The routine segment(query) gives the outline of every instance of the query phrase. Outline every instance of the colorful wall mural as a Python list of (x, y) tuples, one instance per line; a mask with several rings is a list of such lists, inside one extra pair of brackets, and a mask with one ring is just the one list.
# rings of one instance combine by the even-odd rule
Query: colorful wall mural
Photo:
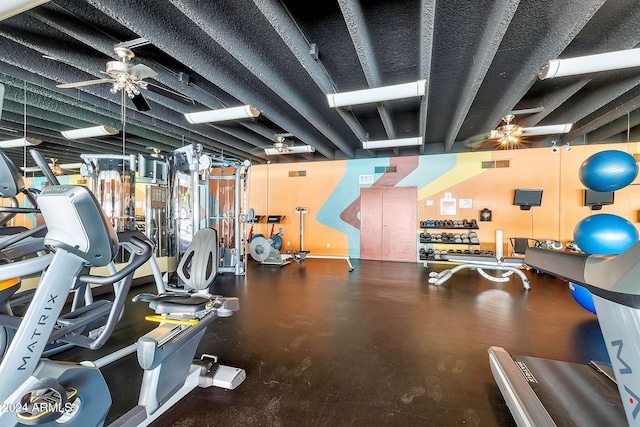
[[(259, 214), (285, 214), (284, 222), (276, 227), (285, 230), (283, 251), (299, 249), (299, 217), (294, 213), (297, 206), (309, 207), (309, 212), (304, 219), (304, 249), (318, 255), (349, 256), (358, 259), (360, 255), (359, 200), (361, 188), (380, 186), (415, 186), (419, 189), (416, 205), (419, 220), (436, 219), (477, 220), (480, 228), (477, 232), (480, 242), (478, 249), (495, 250), (497, 230), (503, 230), (503, 253), (509, 254), (508, 237), (528, 237), (559, 240), (565, 243), (573, 239), (573, 229), (580, 220), (597, 212), (582, 205), (583, 187), (578, 176), (579, 167), (588, 156), (605, 149), (615, 149), (635, 153), (639, 151), (638, 143), (575, 146), (568, 152), (552, 153), (549, 147), (523, 150), (501, 150), (480, 152), (392, 158), (383, 158), (285, 164), (256, 165), (251, 168), (249, 205)], [(640, 205), (640, 187), (632, 185), (616, 192), (615, 205), (604, 206), (600, 212), (619, 215), (637, 224)], [(513, 193), (516, 188), (543, 189), (543, 205), (524, 211), (513, 205)], [(455, 199), (455, 213), (441, 211), (441, 200)], [(486, 208), (492, 211), (492, 222), (480, 222), (480, 211)], [(255, 224), (256, 231), (268, 235), (272, 230), (265, 224)], [(422, 231), (416, 223), (416, 261), (421, 245), (417, 236)], [(503, 165), (508, 163), (508, 167), (487, 167), (487, 165)]]

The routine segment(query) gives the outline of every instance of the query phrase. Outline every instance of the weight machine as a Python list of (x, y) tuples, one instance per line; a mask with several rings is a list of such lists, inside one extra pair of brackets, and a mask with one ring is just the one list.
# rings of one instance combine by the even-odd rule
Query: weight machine
[(96, 155), (80, 154), (84, 164), (81, 168), (81, 175), (88, 178), (88, 186), (99, 201), (100, 205), (116, 231), (135, 230), (135, 181), (136, 159), (135, 155), (118, 155), (100, 154)]
[(218, 271), (222, 273), (231, 273), (243, 276), (246, 272), (246, 224), (253, 220), (252, 211), (247, 208), (247, 196), (248, 174), (251, 164), (249, 160), (229, 159), (204, 152), (201, 144), (190, 144), (166, 154), (169, 170), (168, 175), (172, 190), (170, 208), (171, 227), (170, 234), (172, 238), (171, 253), (179, 259), (195, 233), (202, 228), (212, 228), (217, 230), (219, 241), (219, 260)]

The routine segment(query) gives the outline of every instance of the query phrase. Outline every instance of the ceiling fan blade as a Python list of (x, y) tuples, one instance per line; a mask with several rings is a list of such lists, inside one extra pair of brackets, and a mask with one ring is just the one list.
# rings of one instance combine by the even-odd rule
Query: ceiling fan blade
[(570, 131), (574, 123), (568, 123), (564, 124), (552, 125), (531, 127), (523, 128), (523, 135), (526, 136), (551, 135), (554, 134), (564, 134), (570, 132)]
[(85, 163), (81, 163), (77, 162), (79, 163), (75, 163), (59, 164), (58, 166), (63, 169), (66, 170), (79, 170), (82, 166)]
[(486, 144), (492, 140), (488, 139), (483, 139), (481, 140), (473, 141), (464, 143), (465, 145), (466, 146), (474, 150), (476, 150), (482, 147)]
[(488, 139), (488, 140), (500, 138), (500, 132), (497, 130), (492, 130), (487, 134), (486, 135), (486, 139)]
[(136, 94), (138, 95), (134, 95), (131, 99), (133, 103), (137, 110), (142, 112), (147, 111), (148, 111), (152, 108), (150, 106), (142, 94)]
[(147, 78), (155, 78), (157, 75), (157, 73), (147, 66), (143, 64), (138, 64), (128, 69), (128, 73), (134, 77), (141, 80)]
[(482, 134), (478, 134), (465, 139), (462, 142), (464, 145), (475, 150), (476, 150), (483, 146), (492, 140), (488, 138), (489, 134), (483, 133)]
[(110, 83), (114, 81), (113, 79), (95, 79), (97, 80), (93, 80), (71, 83), (63, 84), (59, 84), (55, 87), (62, 88), (73, 88), (92, 85), (97, 84), (106, 83)]
[(196, 103), (193, 99), (179, 93), (166, 88), (164, 88), (148, 82), (146, 82), (146, 88), (150, 91), (158, 94), (181, 103), (186, 104), (193, 105)]

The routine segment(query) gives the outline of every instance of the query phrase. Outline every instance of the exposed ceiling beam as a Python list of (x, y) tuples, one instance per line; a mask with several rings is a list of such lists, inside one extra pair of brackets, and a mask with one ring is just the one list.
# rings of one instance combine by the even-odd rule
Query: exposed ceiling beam
[(461, 95), (456, 101), (457, 106), (445, 139), (445, 152), (450, 152), (453, 145), (487, 72), (499, 47), (519, 4), (520, 0), (502, 0), (497, 4), (493, 5), (489, 21), (493, 25), (485, 25), (483, 33), (477, 42), (471, 68), (467, 70)]

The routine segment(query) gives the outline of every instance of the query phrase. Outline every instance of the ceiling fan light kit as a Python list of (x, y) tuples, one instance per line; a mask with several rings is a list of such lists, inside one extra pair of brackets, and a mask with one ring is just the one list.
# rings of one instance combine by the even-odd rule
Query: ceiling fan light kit
[(185, 113), (184, 116), (189, 123), (195, 124), (215, 122), (234, 120), (249, 118), (254, 118), (260, 116), (260, 111), (250, 105), (245, 105), (243, 106), (205, 111), (190, 113)]
[(0, 21), (28, 10), (37, 6), (48, 2), (50, 0), (3, 0), (0, 5)]
[(540, 80), (551, 78), (578, 75), (640, 66), (640, 48), (625, 50), (565, 59), (554, 59), (550, 60), (543, 67), (539, 73)]
[(409, 138), (404, 138), (388, 140), (364, 141), (362, 143), (364, 149), (371, 149), (390, 148), (423, 145), (423, 137), (411, 137)]
[(98, 125), (100, 126), (96, 126), (78, 129), (69, 130), (59, 132), (67, 139), (76, 139), (96, 137), (102, 136), (113, 135), (120, 133), (117, 129), (103, 125)]
[(22, 138), (3, 141), (0, 141), (0, 148), (6, 149), (9, 148), (16, 148), (28, 146), (32, 146), (40, 144), (42, 141), (34, 138), (30, 138)]
[(327, 94), (328, 103), (331, 108), (335, 108), (347, 106), (388, 101), (393, 100), (407, 98), (424, 96), (426, 92), (426, 80), (422, 79), (415, 82), (401, 84), (361, 90), (331, 94)]

